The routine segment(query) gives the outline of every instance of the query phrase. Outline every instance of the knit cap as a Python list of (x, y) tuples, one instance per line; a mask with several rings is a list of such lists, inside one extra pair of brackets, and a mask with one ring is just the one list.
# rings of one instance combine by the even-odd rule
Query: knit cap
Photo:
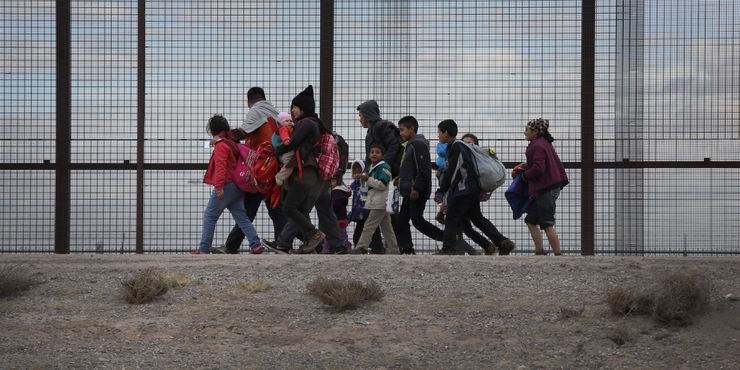
[(310, 85), (297, 95), (292, 101), (291, 106), (297, 106), (302, 110), (305, 115), (314, 114), (315, 112), (315, 103), (313, 95), (313, 90), (312, 85)]

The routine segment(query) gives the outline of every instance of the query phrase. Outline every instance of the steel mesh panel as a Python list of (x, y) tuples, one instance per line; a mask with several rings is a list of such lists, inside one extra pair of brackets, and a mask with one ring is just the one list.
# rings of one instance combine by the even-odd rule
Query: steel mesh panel
[(136, 163), (137, 84), (137, 1), (131, 0), (117, 2), (71, 1), (72, 85), (72, 162), (95, 163)]
[(52, 252), (54, 247), (54, 205), (55, 201), (54, 192), (43, 191), (46, 189), (53, 188), (55, 179), (53, 171), (1, 171), (0, 184), (0, 196), (2, 207), (0, 213), (0, 252)]
[[(0, 15), (0, 70), (2, 74), (0, 81), (0, 118), (2, 125), (0, 136), (0, 153), (3, 163), (39, 163), (55, 161), (55, 113), (55, 66), (56, 62), (55, 31), (55, 1), (38, 1), (31, 3), (24, 1), (3, 1), (3, 10)], [(33, 145), (29, 145), (28, 139), (33, 139)]]

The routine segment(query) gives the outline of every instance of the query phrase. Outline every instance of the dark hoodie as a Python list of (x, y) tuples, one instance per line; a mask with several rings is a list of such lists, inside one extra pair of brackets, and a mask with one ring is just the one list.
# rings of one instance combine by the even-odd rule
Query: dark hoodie
[(419, 193), (420, 199), (429, 199), (431, 192), (431, 168), (430, 149), (428, 140), (422, 134), (416, 134), (406, 142), (400, 166), (399, 183), (399, 188), (400, 194), (404, 197), (409, 197), (412, 189), (415, 189)]
[(384, 156), (383, 160), (391, 166), (392, 177), (397, 177), (400, 171), (401, 149), (401, 140), (399, 130), (391, 121), (383, 120), (380, 116), (379, 106), (375, 100), (369, 100), (357, 106), (357, 110), (370, 122), (370, 126), (367, 131), (365, 142), (366, 155), (365, 160), (366, 167), (369, 167), (370, 162), (369, 157), (369, 153), (370, 147), (374, 144), (380, 144), (384, 149)]

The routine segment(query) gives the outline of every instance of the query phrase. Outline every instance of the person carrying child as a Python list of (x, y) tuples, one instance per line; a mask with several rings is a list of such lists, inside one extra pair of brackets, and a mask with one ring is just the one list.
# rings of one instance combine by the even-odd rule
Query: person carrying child
[[(291, 142), (291, 136), (294, 128), (294, 124), (291, 117), (291, 114), (287, 112), (281, 112), (278, 116), (278, 129), (272, 136), (272, 141), (273, 147), (277, 149), (282, 145), (289, 145)], [(295, 151), (289, 151), (280, 156), (280, 161), (282, 165), (275, 177), (276, 183), (281, 186), (289, 178), (293, 171), (293, 165), (291, 161), (295, 156)]]
[(528, 182), (529, 197), (536, 197), (527, 208), (527, 215), (524, 220), (527, 226), (535, 246), (535, 255), (546, 255), (541, 230), (545, 233), (555, 256), (561, 255), (559, 236), (555, 228), (555, 219), (556, 203), (561, 191), (569, 182), (568, 178), (563, 165), (552, 144), (554, 139), (549, 130), (549, 120), (538, 118), (528, 122), (524, 133), (525, 137), (530, 143), (526, 150), (527, 162), (517, 165), (512, 171), (512, 177), (517, 177), (519, 173), (523, 173), (523, 179)]
[(388, 186), (391, 180), (391, 166), (383, 160), (383, 147), (378, 144), (373, 144), (370, 148), (369, 154), (371, 165), (367, 174), (360, 174), (355, 178), (368, 183), (368, 194), (365, 204), (365, 208), (369, 210), (369, 214), (367, 218), (359, 241), (356, 247), (350, 253), (357, 254), (364, 254), (368, 253), (368, 246), (377, 228), (380, 227), (381, 233), (386, 243), (386, 250), (388, 254), (399, 254), (399, 250), (395, 234), (392, 227), (390, 214), (386, 211), (386, 206), (388, 194)]
[(202, 234), (198, 249), (191, 254), (209, 254), (211, 250), (216, 224), (225, 209), (229, 209), (230, 213), (249, 242), (250, 249), (252, 254), (258, 254), (264, 251), (257, 233), (246, 212), (244, 205), (244, 193), (232, 182), (231, 173), (235, 167), (239, 152), (235, 142), (224, 137), (229, 130), (229, 124), (225, 117), (219, 115), (215, 115), (209, 119), (207, 127), (209, 132), (215, 139), (213, 152), (203, 182), (213, 186), (210, 198), (203, 214)]

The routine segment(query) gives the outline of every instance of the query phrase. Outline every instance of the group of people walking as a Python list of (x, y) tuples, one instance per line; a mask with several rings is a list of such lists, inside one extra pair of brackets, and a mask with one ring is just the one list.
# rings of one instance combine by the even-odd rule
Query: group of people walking
[[(333, 133), (316, 114), (313, 89), (310, 85), (292, 100), (289, 112), (277, 112), (260, 87), (252, 87), (247, 94), (248, 113), (239, 128), (231, 129), (225, 117), (217, 115), (210, 119), (207, 127), (212, 137), (213, 153), (203, 181), (214, 188), (203, 215), (202, 238), (195, 254), (222, 253), (238, 253), (244, 238), (248, 240), (250, 253), (259, 254), (268, 249), (278, 253), (379, 254), (415, 254), (411, 230), (411, 225), (428, 238), (443, 243), (437, 254), (480, 254), (463, 240), (463, 233), (480, 246), (485, 254), (509, 255), (516, 243), (503, 235), (481, 211), (481, 205), (490, 195), (482, 192), (471, 151), (466, 143), (477, 146), (479, 138), (468, 133), (458, 140), (458, 124), (449, 118), (438, 123), (437, 160), (432, 160), (429, 140), (419, 133), (419, 123), (414, 116), (405, 116), (395, 123), (382, 119), (377, 101), (367, 100), (357, 107), (359, 122), (365, 130), (365, 158), (351, 163), (351, 186), (344, 185), (345, 163), (328, 179), (322, 175), (333, 156), (322, 155), (320, 145), (326, 145), (326, 133)], [(515, 167), (511, 174), (527, 183), (530, 198), (525, 220), (538, 255), (546, 254), (540, 230), (544, 230), (554, 255), (560, 255), (560, 243), (555, 227), (555, 204), (561, 189), (569, 183), (564, 168), (553, 146), (548, 121), (540, 118), (528, 122), (525, 128), (525, 138), (530, 141), (526, 154), (527, 161)], [(277, 197), (260, 192), (243, 192), (235, 185), (232, 172), (240, 155), (237, 145), (240, 141), (253, 148), (270, 142), (282, 166), (275, 178)], [(212, 244), (216, 222), (225, 209), (229, 210), (236, 223), (223, 246), (214, 248)], [(274, 242), (259, 237), (252, 223), (263, 201), (273, 225)], [(430, 198), (439, 204), (438, 226), (424, 218), (424, 211)], [(346, 230), (350, 222), (356, 223), (351, 243)], [(432, 173), (439, 178), (439, 188), (432, 192)], [(312, 224), (310, 214), (315, 207), (319, 225)], [(292, 248), (296, 237), (302, 242), (298, 248)], [(346, 212), (351, 198), (351, 210)], [(396, 206), (397, 194), (401, 200)]]

